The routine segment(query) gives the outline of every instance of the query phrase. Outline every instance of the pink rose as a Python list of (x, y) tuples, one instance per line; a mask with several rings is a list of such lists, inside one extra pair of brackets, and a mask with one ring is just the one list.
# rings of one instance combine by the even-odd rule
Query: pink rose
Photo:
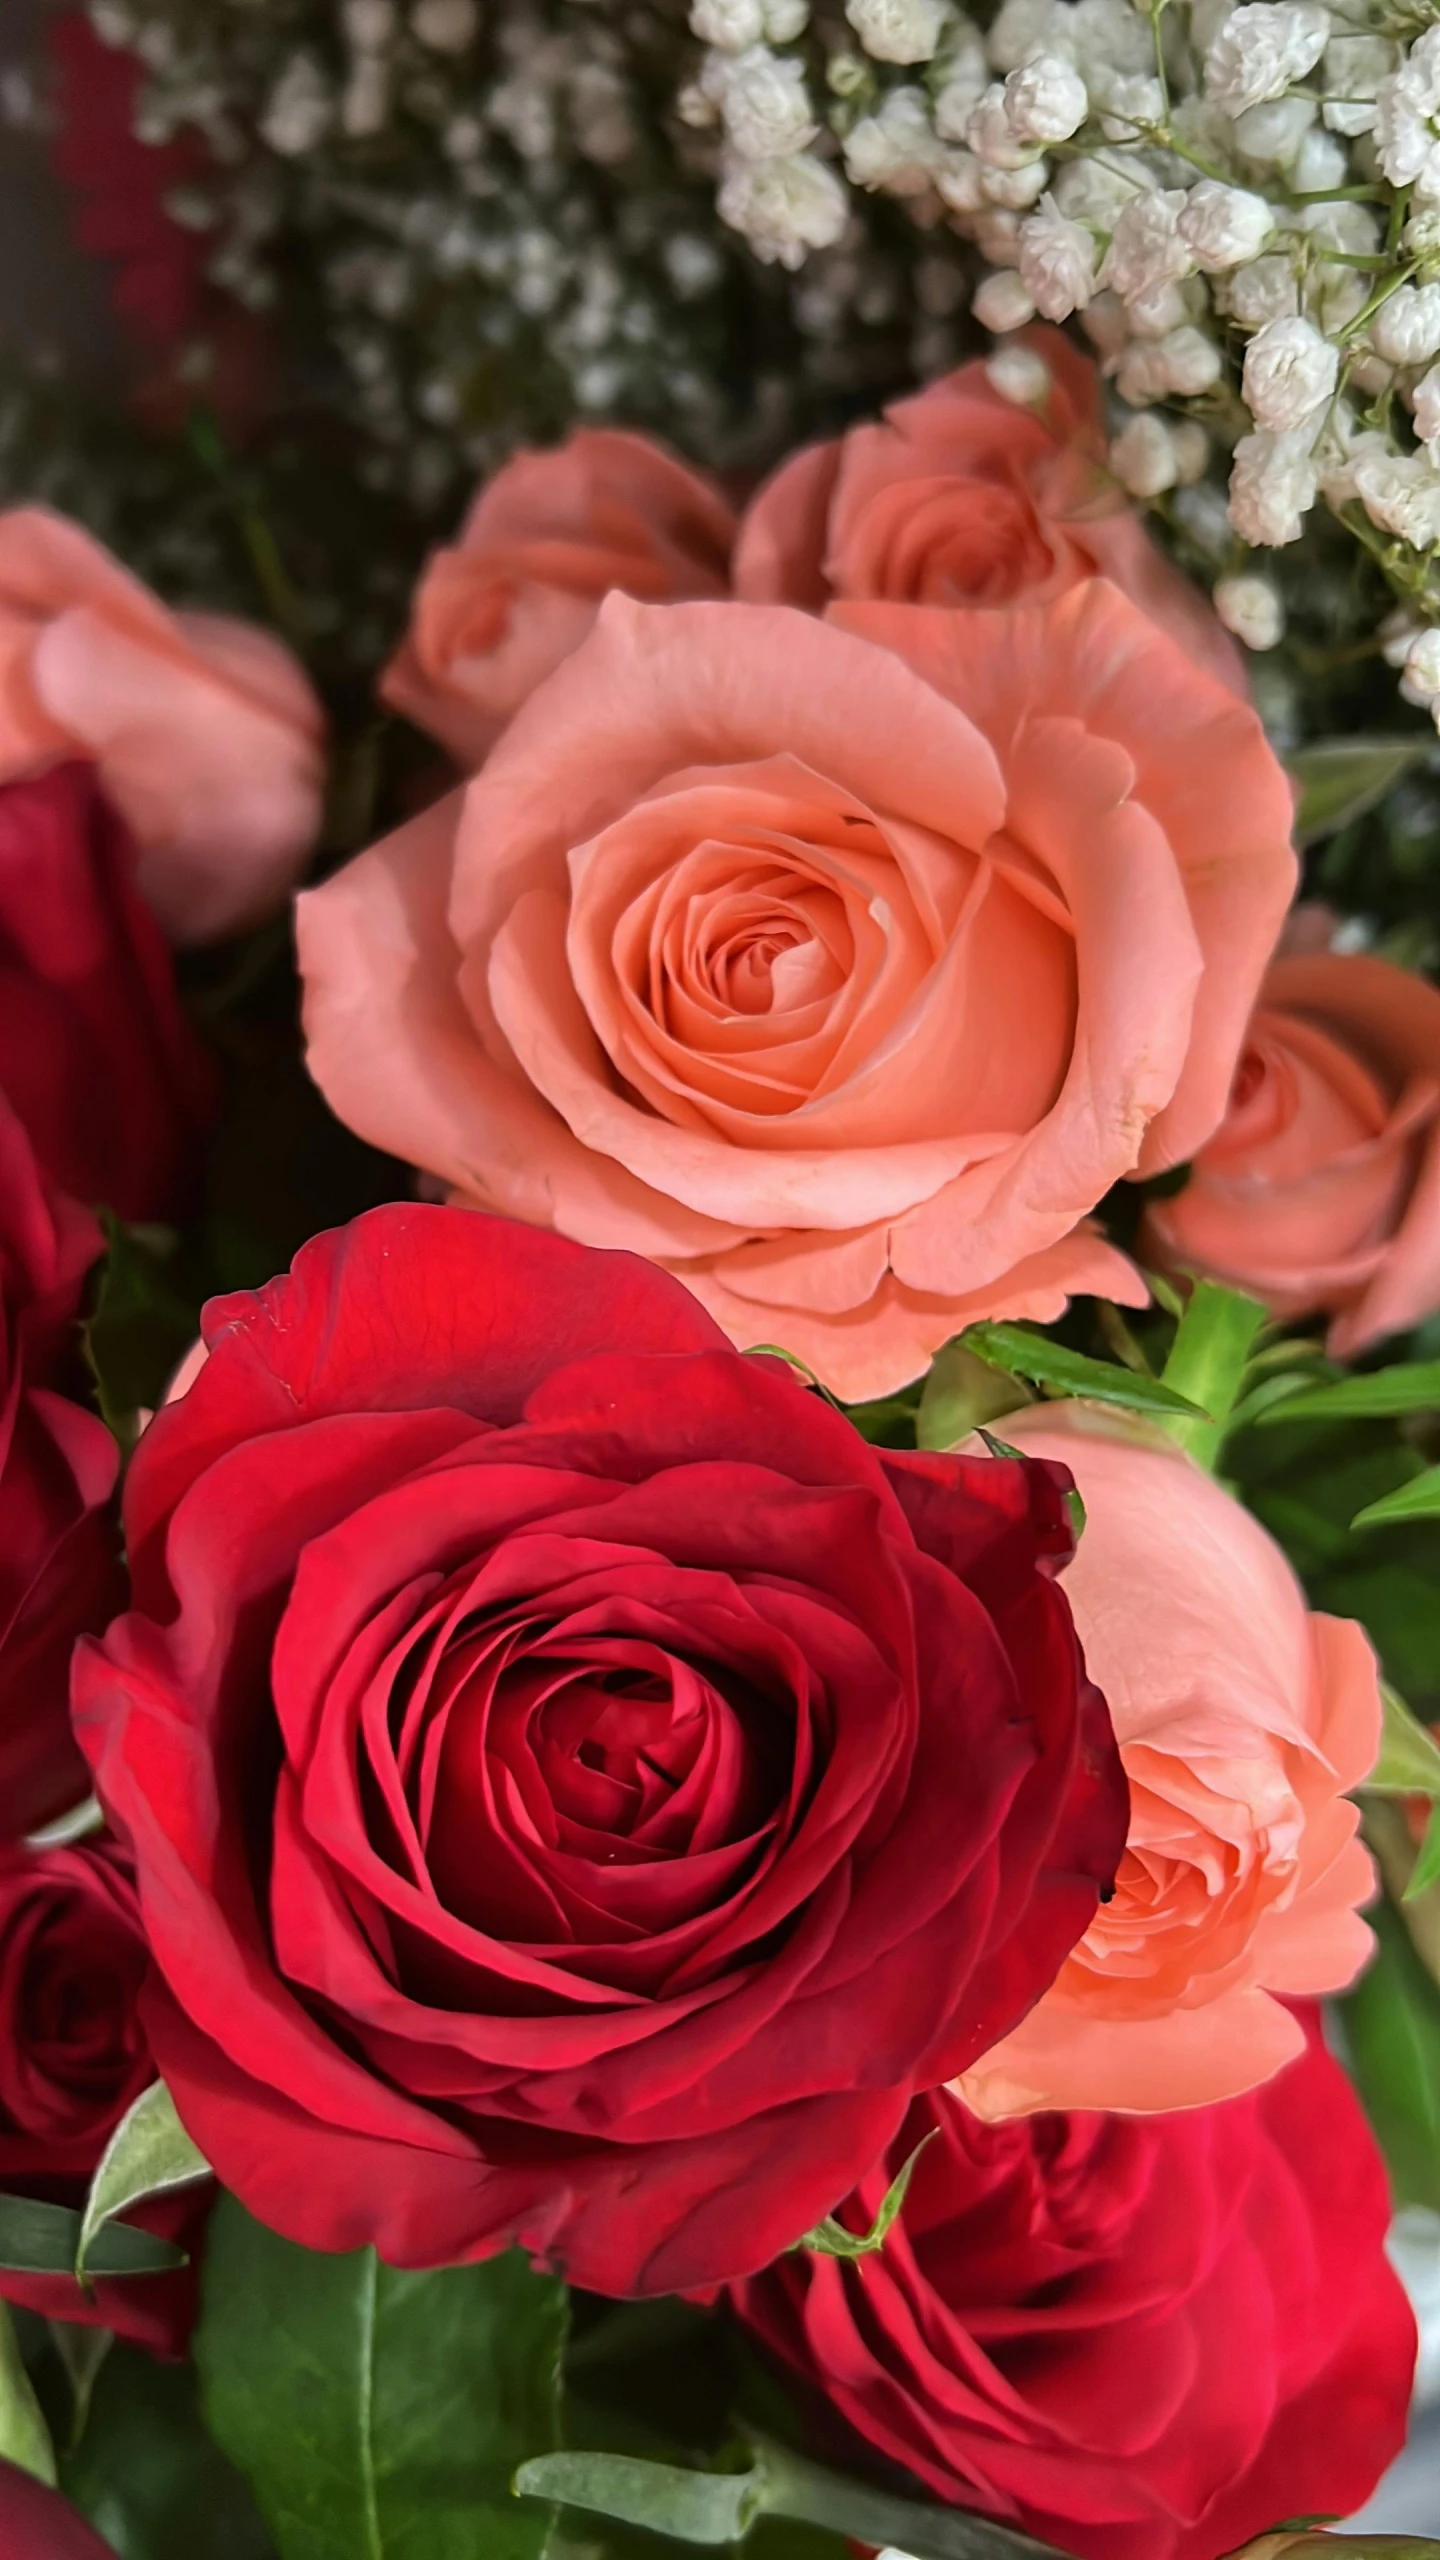
[(735, 527), (731, 510), (715, 488), (648, 438), (619, 430), (579, 429), (558, 450), (520, 452), (482, 488), (456, 545), (434, 552), (416, 592), (409, 632), (380, 682), (384, 700), (446, 746), (464, 768), (477, 766), (522, 701), (588, 635), (605, 594), (613, 588), (648, 602), (725, 596)]
[(239, 620), (204, 612), (171, 613), (81, 528), (39, 506), (0, 512), (0, 783), (79, 757), (90, 759), (140, 846), (140, 889), (174, 942), (201, 943), (247, 927), (282, 904), (318, 833), (323, 793), (323, 715), (307, 678), (290, 653), (270, 635)]
[(1253, 1294), (1283, 1318), (1331, 1312), (1330, 1349), (1337, 1358), (1351, 1359), (1382, 1337), (1413, 1326), (1440, 1308), (1440, 991), (1382, 959), (1324, 953), (1278, 960), (1267, 975), (1221, 1126), (1196, 1157), (1186, 1189), (1151, 1208), (1146, 1225), (1147, 1248), (1160, 1264), (1216, 1275)]
[(1034, 2011), (960, 2083), (967, 2102), (986, 2118), (1052, 2108), (1148, 2112), (1208, 2104), (1258, 2086), (1303, 2049), (1302, 2028), (1284, 2001), (1340, 1990), (1360, 1971), (1373, 1942), (1357, 1911), (1374, 1886), (1348, 1790), (1368, 1775), (1379, 1750), (1381, 1708), (1374, 1654), (1358, 1623), (1310, 1612), (1287, 1560), (1256, 1519), (1172, 1444), (1118, 1433), (1113, 1419), (1081, 1405), (1055, 1405), (1005, 1418), (1006, 1442), (1071, 1468), (1086, 1508), (1086, 1524), (1065, 1583), (1091, 1676), (1104, 1687), (1131, 1790), (1130, 1832), (1115, 1891)]
[(983, 615), (878, 606), (846, 609), (909, 655), (779, 606), (606, 604), (594, 633), (533, 697), (462, 798), (427, 813), (300, 902), (311, 1070), (342, 1120), (451, 1185), (456, 1198), (651, 1256), (682, 1277), (740, 1345), (781, 1342), (853, 1399), (899, 1386), (973, 1313), (1057, 1313), (1069, 1288), (1136, 1294), (1129, 1266), (1081, 1224), (1119, 1175), (1186, 1157), (1219, 1120), (1247, 1014), (1293, 885), (1289, 789), (1252, 713), (1205, 675), (1114, 589), (1096, 580), (1045, 609)]
[(1099, 573), (1123, 590), (1220, 681), (1244, 694), (1241, 656), (1198, 590), (1158, 552), (1107, 470), (1097, 368), (1054, 330), (1040, 327), (1021, 342), (1043, 357), (1051, 376), (1049, 395), (1034, 407), (1020, 406), (995, 389), (985, 360), (972, 362), (840, 438), (800, 450), (763, 485), (742, 520), (734, 561), (735, 592), (754, 601), (792, 602), (818, 611), (835, 599), (985, 607), (1049, 601)]

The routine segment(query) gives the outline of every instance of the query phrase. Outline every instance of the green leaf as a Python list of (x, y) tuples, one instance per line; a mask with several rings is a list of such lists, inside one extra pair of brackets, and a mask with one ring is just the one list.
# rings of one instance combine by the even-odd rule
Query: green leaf
[(938, 2128), (925, 2135), (891, 2181), (869, 2231), (858, 2235), (850, 2231), (831, 2214), (793, 2246), (818, 2255), (854, 2261), (881, 2249), (903, 2206), (917, 2163), (930, 2142), (935, 2139)]
[(394, 2271), (368, 2249), (336, 2256), (308, 2252), (268, 2231), (226, 2195), (210, 2220), (204, 2271), (202, 2316), (194, 2344), (207, 2420), (215, 2439), (250, 2481), (283, 2560), (478, 2560), (541, 2560), (549, 2519), (513, 2504), (507, 2488), (517, 2460), (558, 2433), (559, 2366), (568, 2308), (561, 2282), (532, 2272), (518, 2251), (475, 2265), (429, 2272)]
[(1195, 1404), (1208, 1419), (1178, 1418), (1168, 1425), (1172, 1437), (1202, 1465), (1214, 1469), (1245, 1380), (1247, 1365), (1258, 1333), (1267, 1320), (1265, 1308), (1249, 1296), (1201, 1279), (1195, 1285), (1179, 1323), (1162, 1375), (1162, 1383)]
[(1023, 1406), (1029, 1400), (1024, 1389), (992, 1364), (980, 1358), (959, 1339), (943, 1346), (932, 1364), (922, 1389), (916, 1421), (916, 1446), (931, 1450), (954, 1450), (975, 1429)]
[(1440, 1516), (1440, 1466), (1436, 1466), (1415, 1477), (1386, 1496), (1368, 1505), (1356, 1514), (1351, 1524), (1353, 1529)]
[(52, 2440), (21, 2354), (9, 2308), (0, 2300), (0, 2457), (53, 2486), (57, 2481), (57, 2468)]
[(277, 2560), (273, 2545), (246, 2486), (206, 2433), (200, 2419), (194, 2367), (188, 2363), (168, 2363), (121, 2343), (114, 2346), (94, 2380), (89, 2417), (82, 2438), (60, 2457), (60, 2486), (124, 2560)]
[[(73, 2275), (81, 2229), (81, 2214), (69, 2208), (11, 2195), (0, 2195), (0, 2268), (29, 2273)], [(173, 2244), (122, 2222), (111, 2222), (97, 2234), (88, 2254), (90, 2276), (135, 2276), (168, 2271), (186, 2264), (185, 2253)]]
[(1440, 1802), (1433, 1806), (1430, 1818), (1404, 1898), (1408, 1902), (1416, 1899), (1440, 1879)]
[(75, 2450), (83, 2436), (98, 2374), (115, 2343), (114, 2333), (104, 2327), (65, 2320), (51, 2320), (48, 2325), (51, 2342), (63, 2368), (70, 2391), (69, 2428), (66, 2443), (67, 2452)]
[(83, 2213), (74, 2266), (77, 2281), (88, 2282), (90, 2249), (101, 2229), (143, 2198), (195, 2184), (210, 2175), (209, 2165), (181, 2124), (165, 2082), (158, 2079), (138, 2097), (115, 2130), (93, 2176)]
[(1211, 1418), (1185, 1396), (1160, 1381), (1078, 1353), (1020, 1324), (997, 1322), (972, 1325), (961, 1338), (962, 1347), (990, 1367), (1050, 1389), (1057, 1395), (1103, 1402), (1124, 1410), (1164, 1417), (1182, 1416), (1203, 1422)]
[(1382, 1732), (1380, 1752), (1374, 1768), (1362, 1784), (1368, 1792), (1405, 1795), (1420, 1794), (1433, 1799), (1440, 1798), (1440, 1747), (1430, 1732), (1413, 1714), (1402, 1697), (1388, 1682), (1381, 1680)]
[(1295, 840), (1302, 849), (1335, 832), (1376, 805), (1392, 787), (1426, 752), (1431, 742), (1423, 738), (1381, 734), (1319, 741), (1295, 751), (1288, 759), (1288, 770), (1300, 789), (1294, 825)]
[(1392, 1905), (1382, 1899), (1368, 1914), (1379, 1942), (1377, 1956), (1339, 2005), (1349, 2063), (1373, 2128), (1385, 2154), (1398, 2201), (1440, 2209), (1440, 1995)]
[(706, 2473), (607, 2453), (560, 2452), (525, 2461), (516, 2470), (513, 2484), (516, 2495), (578, 2507), (696, 2545), (722, 2548), (744, 2538), (761, 2510), (757, 2474)]
[(1305, 1421), (1384, 1418), (1440, 1408), (1440, 1360), (1398, 1364), (1375, 1372), (1353, 1375), (1288, 1396), (1254, 1418), (1261, 1427)]
[(101, 1213), (109, 1248), (84, 1334), (84, 1344), (102, 1417), (125, 1449), (135, 1440), (139, 1410), (158, 1405), (170, 1376), (198, 1331), (198, 1305), (176, 1289), (167, 1269), (177, 1241), (168, 1229), (126, 1226), (108, 1213)]
[(776, 2517), (821, 2528), (856, 2542), (902, 2551), (912, 2560), (1058, 2560), (1052, 2548), (977, 2515), (918, 2503), (818, 2466), (769, 2439), (752, 2437), (753, 2466), (743, 2473), (699, 2472), (602, 2453), (563, 2453), (522, 2464), (515, 2478), (516, 2494), (544, 2497), (708, 2548), (743, 2540), (761, 2518)]

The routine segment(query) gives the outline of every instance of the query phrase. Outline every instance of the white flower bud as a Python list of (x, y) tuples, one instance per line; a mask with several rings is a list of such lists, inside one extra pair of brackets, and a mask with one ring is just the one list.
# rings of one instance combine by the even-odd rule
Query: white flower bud
[(1191, 418), (1171, 422), (1170, 430), (1176, 459), (1177, 482), (1182, 486), (1191, 486), (1203, 478), (1209, 462), (1210, 440), (1203, 426)]
[(1351, 174), (1349, 156), (1343, 144), (1333, 134), (1313, 126), (1305, 135), (1291, 166), (1291, 184), (1297, 191), (1318, 193), (1347, 183)]
[(1159, 342), (1151, 340), (1132, 340), (1124, 349), (1115, 372), (1116, 387), (1125, 403), (1134, 409), (1145, 409), (1168, 398), (1170, 394), (1168, 371), (1159, 350)]
[(1387, 453), (1367, 455), (1356, 464), (1354, 475), (1356, 493), (1372, 522), (1423, 552), (1432, 549), (1440, 540), (1440, 471), (1427, 453), (1400, 456)]
[(1307, 320), (1299, 316), (1270, 321), (1247, 343), (1241, 384), (1245, 402), (1259, 427), (1280, 434), (1303, 427), (1334, 392), (1339, 370), (1339, 350)]
[(340, 120), (343, 133), (355, 139), (367, 138), (382, 131), (388, 120), (391, 101), (391, 68), (379, 52), (359, 53), (354, 61), (341, 98)]
[(1194, 325), (1185, 325), (1171, 331), (1157, 342), (1156, 355), (1164, 371), (1167, 390), (1176, 397), (1194, 397), (1213, 386), (1223, 369), (1219, 347), (1204, 331)]
[(1016, 406), (1035, 407), (1045, 400), (1052, 386), (1051, 370), (1044, 359), (1032, 349), (1016, 345), (1000, 347), (985, 360), (986, 376), (999, 395)]
[(1000, 169), (1015, 169), (1034, 157), (1033, 147), (1022, 142), (1015, 132), (1007, 114), (1004, 87), (994, 82), (972, 108), (966, 122), (965, 139), (969, 147), (983, 164)]
[(725, 53), (742, 53), (761, 43), (767, 32), (762, 0), (692, 0), (689, 18), (690, 31), (703, 43)]
[(1096, 160), (1081, 156), (1064, 162), (1054, 176), (1052, 190), (1059, 208), (1068, 218), (1092, 224), (1108, 233), (1122, 209), (1133, 200), (1138, 190), (1128, 178), (1106, 160)]
[(1226, 277), (1224, 306), (1243, 327), (1256, 331), (1272, 320), (1293, 316), (1299, 309), (1298, 284), (1287, 257), (1268, 255)]
[(1059, 321), (1088, 305), (1094, 290), (1097, 258), (1094, 237), (1083, 225), (1065, 219), (1047, 194), (1039, 210), (1020, 225), (1019, 272), (1037, 310), (1049, 320)]
[(980, 167), (980, 182), (982, 194), (986, 201), (1018, 213), (1025, 212), (1044, 194), (1048, 180), (1049, 164), (1043, 157), (1014, 170)]
[(1253, 192), (1206, 179), (1190, 190), (1177, 222), (1178, 233), (1203, 271), (1214, 274), (1255, 260), (1274, 227), (1274, 210), (1265, 198)]
[(1216, 612), (1223, 626), (1252, 651), (1265, 651), (1275, 646), (1284, 634), (1285, 620), (1282, 600), (1275, 586), (1268, 579), (1248, 574), (1221, 579), (1212, 594)]
[(1404, 654), (1400, 691), (1407, 701), (1422, 706), (1432, 703), (1440, 692), (1440, 628), (1431, 626), (1421, 630), (1411, 638)]
[(1132, 296), (1126, 306), (1131, 331), (1136, 337), (1162, 338), (1186, 324), (1190, 316), (1184, 288), (1172, 282), (1153, 287)]
[(1308, 438), (1302, 435), (1279, 435), (1263, 432), (1244, 437), (1236, 447), (1229, 486), (1228, 515), (1234, 529), (1251, 547), (1280, 547), (1300, 538), (1304, 516), (1315, 501), (1318, 483)]
[[(1375, 430), (1359, 431), (1348, 403), (1342, 402), (1338, 406), (1317, 459), (1319, 488), (1334, 508), (1357, 502), (1359, 495), (1356, 477), (1360, 465), (1372, 459), (1387, 460), (1394, 450), (1387, 437)], [(1333, 448), (1338, 441), (1338, 456)]]
[(1104, 358), (1113, 359), (1121, 355), (1129, 342), (1130, 322), (1126, 307), (1117, 295), (1104, 291), (1095, 297), (1083, 313), (1082, 323), (1086, 334)]
[(1436, 166), (1437, 140), (1433, 125), (1440, 110), (1440, 27), (1431, 27), (1417, 39), (1398, 69), (1380, 82), (1376, 91), (1373, 130), (1383, 173), (1395, 187), (1430, 179)]
[(981, 164), (967, 151), (951, 149), (933, 172), (933, 182), (942, 202), (956, 215), (967, 216), (979, 213), (986, 203), (982, 183)]
[(1185, 190), (1156, 190), (1133, 199), (1118, 215), (1101, 271), (1101, 281), (1127, 299), (1186, 276), (1193, 263), (1190, 250), (1178, 233), (1178, 217), (1186, 201)]
[(877, 60), (901, 66), (932, 60), (938, 50), (948, 14), (946, 0), (846, 0), (845, 15), (868, 55)]
[(430, 50), (455, 56), (464, 51), (474, 42), (479, 30), (478, 0), (416, 0), (411, 15), (411, 25), (416, 38)]
[(1292, 95), (1251, 108), (1234, 121), (1234, 140), (1245, 157), (1263, 166), (1283, 168), (1295, 160), (1319, 112), (1314, 101), (1306, 96)]
[(1073, 13), (1061, 0), (1004, 0), (987, 35), (987, 45), (990, 61), (999, 72), (1006, 73), (1024, 63), (1036, 52), (1050, 49)]
[(1137, 73), (1101, 75), (1092, 69), (1088, 82), (1093, 107), (1101, 112), (1102, 130), (1107, 140), (1123, 144), (1132, 141), (1139, 130), (1161, 122), (1164, 110), (1164, 96), (1154, 75)]
[(986, 204), (972, 221), (971, 233), (982, 255), (989, 265), (1002, 269), (1012, 268), (1018, 260), (1021, 214)]
[(726, 168), (716, 199), (721, 220), (744, 236), (761, 263), (778, 263), (792, 271), (799, 268), (810, 251), (831, 247), (841, 238), (849, 219), (849, 205), (843, 184), (829, 168), (807, 151), (763, 162), (733, 160)]
[(926, 95), (915, 86), (905, 85), (890, 91), (876, 115), (860, 119), (845, 138), (842, 146), (847, 175), (858, 185), (903, 199), (929, 193), (935, 168), (943, 153), (929, 119)]
[(1393, 670), (1402, 668), (1414, 641), (1427, 626), (1418, 621), (1410, 610), (1397, 607), (1380, 624), (1381, 655)]
[(956, 143), (964, 143), (970, 116), (989, 84), (983, 73), (975, 78), (967, 68), (949, 77), (935, 98), (932, 111), (936, 132), (942, 139)]
[(262, 137), (274, 152), (287, 157), (303, 157), (313, 149), (331, 127), (336, 105), (322, 69), (313, 56), (299, 52), (290, 57), (266, 104), (259, 127)]
[(1152, 415), (1143, 414), (1132, 417), (1110, 446), (1108, 462), (1117, 479), (1131, 495), (1144, 499), (1157, 497), (1174, 486), (1178, 475), (1172, 433), (1166, 422)]
[(1430, 445), (1440, 439), (1440, 366), (1432, 366), (1416, 385), (1413, 396), (1413, 422), (1416, 435), (1423, 443)]
[(1061, 55), (1042, 54), (1008, 75), (1004, 85), (1005, 111), (1013, 131), (1021, 141), (1044, 145), (1069, 139), (1084, 122), (1089, 108), (1085, 83), (1072, 63)]
[(972, 311), (983, 326), (998, 334), (1022, 327), (1035, 317), (1035, 302), (1020, 274), (1014, 270), (1003, 269), (985, 277), (972, 300)]
[(1139, 13), (1125, 0), (1076, 0), (1076, 4), (1063, 12), (1063, 31), (1052, 49), (1073, 51), (1079, 70), (1089, 83), (1092, 71), (1124, 75), (1153, 71), (1153, 33), (1146, 13)]
[(1205, 55), (1204, 74), (1206, 95), (1233, 116), (1266, 100), (1277, 98), (1316, 66), (1332, 31), (1328, 11), (1315, 0), (1248, 0), (1230, 13), (1213, 38)]
[(1375, 100), (1382, 82), (1397, 69), (1399, 58), (1395, 43), (1371, 33), (1353, 33), (1341, 30), (1331, 37), (1324, 58), (1324, 87), (1328, 96), (1322, 111), (1325, 125), (1334, 133), (1352, 138), (1374, 129)]
[(801, 151), (817, 132), (802, 61), (777, 55), (762, 43), (733, 58), (722, 57), (718, 100), (728, 140), (736, 153), (748, 160), (777, 158)]
[(1374, 314), (1370, 323), (1370, 338), (1377, 353), (1390, 365), (1423, 365), (1440, 350), (1440, 285), (1417, 286), (1406, 284), (1390, 295)]

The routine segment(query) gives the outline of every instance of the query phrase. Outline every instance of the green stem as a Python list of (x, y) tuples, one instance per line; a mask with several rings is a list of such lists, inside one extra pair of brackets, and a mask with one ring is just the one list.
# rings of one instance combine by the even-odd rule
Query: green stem
[(1211, 1472), (1216, 1466), (1231, 1414), (1241, 1393), (1250, 1352), (1267, 1315), (1263, 1305), (1241, 1294), (1203, 1280), (1196, 1282), (1161, 1375), (1163, 1383), (1202, 1408), (1207, 1419), (1165, 1418), (1165, 1426), (1181, 1447)]
[(760, 2492), (759, 2511), (833, 2531), (848, 2539), (906, 2551), (911, 2560), (1061, 2560), (1054, 2548), (973, 2514), (921, 2504), (827, 2471), (767, 2439), (753, 2438)]

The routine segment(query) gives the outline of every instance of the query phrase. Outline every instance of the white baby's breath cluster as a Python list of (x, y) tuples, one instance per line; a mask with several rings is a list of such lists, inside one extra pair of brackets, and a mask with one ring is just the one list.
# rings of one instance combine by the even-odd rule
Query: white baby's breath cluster
[[(1077, 321), (1092, 342), (1116, 404), (1110, 467), (1134, 498), (1165, 507), (1213, 562), (1217, 611), (1248, 648), (1272, 648), (1284, 629), (1278, 572), (1253, 558), (1300, 541), (1313, 508), (1325, 506), (1377, 560), (1407, 613), (1402, 690), (1440, 710), (1440, 0), (1003, 0), (988, 21), (946, 0), (817, 0), (789, 33), (755, 0), (694, 0), (690, 24), (707, 48), (695, 88), (721, 140), (720, 213), (767, 257), (799, 265), (817, 242), (843, 237), (848, 204), (876, 195), (899, 198), (927, 231), (960, 233), (986, 267), (972, 297), (974, 316), (1002, 338), (1034, 320)], [(1200, 484), (1208, 471), (1227, 481), (1223, 522)]]

